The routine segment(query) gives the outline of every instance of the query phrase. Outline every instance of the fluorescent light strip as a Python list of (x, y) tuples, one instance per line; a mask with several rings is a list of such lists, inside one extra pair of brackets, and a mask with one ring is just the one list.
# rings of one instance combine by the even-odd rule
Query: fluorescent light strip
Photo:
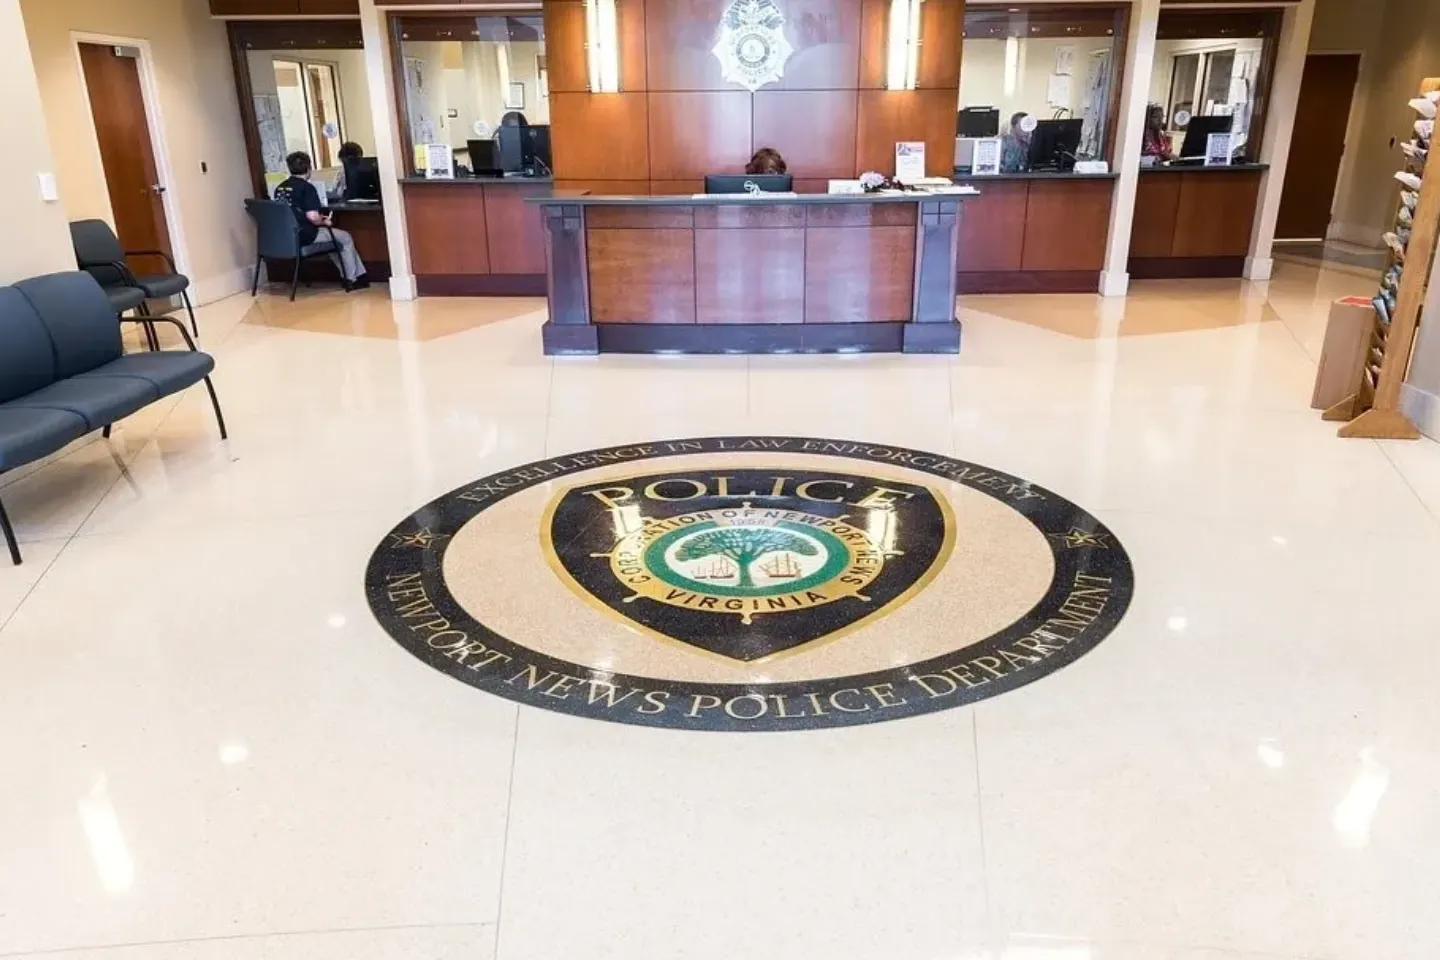
[(586, 0), (587, 47), (590, 87), (591, 93), (612, 93), (619, 91), (619, 77), (616, 5), (614, 0)]
[(922, 0), (891, 0), (887, 57), (887, 88), (893, 90), (914, 90), (917, 82)]

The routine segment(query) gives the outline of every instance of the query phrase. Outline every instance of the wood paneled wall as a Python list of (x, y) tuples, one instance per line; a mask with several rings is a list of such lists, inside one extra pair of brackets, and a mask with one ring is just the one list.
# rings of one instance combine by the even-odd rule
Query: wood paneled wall
[(779, 81), (753, 93), (723, 80), (719, 62), (711, 51), (727, 0), (617, 0), (621, 53), (619, 94), (588, 93), (583, 1), (545, 0), (544, 10), (549, 67), (553, 156), (558, 184), (609, 193), (698, 193), (706, 173), (739, 173), (754, 150), (768, 145), (782, 152), (801, 192), (824, 191), (827, 178), (851, 178), (868, 169), (893, 174), (895, 141), (925, 140), (929, 175), (948, 175), (951, 169), (965, 0), (925, 0), (917, 90), (884, 90), (889, 0), (776, 0), (786, 20), (785, 32), (794, 50)]

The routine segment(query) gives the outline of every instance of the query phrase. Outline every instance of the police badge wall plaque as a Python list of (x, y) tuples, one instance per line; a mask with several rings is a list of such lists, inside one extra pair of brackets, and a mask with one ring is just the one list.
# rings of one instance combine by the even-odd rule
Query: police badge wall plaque
[(722, 15), (716, 44), (712, 51), (721, 64), (723, 77), (726, 81), (736, 83), (753, 92), (764, 85), (778, 81), (783, 75), (783, 67), (793, 51), (784, 33), (785, 19), (773, 0), (734, 0)]
[(1074, 504), (1018, 478), (938, 454), (867, 443), (795, 437), (722, 437), (633, 444), (556, 457), (492, 475), (440, 498), (399, 524), (372, 556), (367, 576), (369, 604), (385, 630), (418, 658), (473, 686), (531, 706), (618, 722), (700, 730), (789, 730), (869, 723), (950, 708), (1014, 689), (1072, 662), (1104, 639), (1122, 619), (1134, 588), (1129, 559), (1111, 532)]

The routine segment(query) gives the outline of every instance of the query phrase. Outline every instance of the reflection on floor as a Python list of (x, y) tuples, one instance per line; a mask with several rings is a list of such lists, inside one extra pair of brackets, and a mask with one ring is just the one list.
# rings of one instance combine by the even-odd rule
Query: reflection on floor
[(1385, 269), (1389, 261), (1388, 251), (1382, 247), (1368, 247), (1338, 240), (1320, 241), (1288, 241), (1275, 243), (1274, 254), (1276, 259), (1311, 266), (1368, 274), (1376, 274)]
[[(616, 357), (550, 360), (539, 354), (539, 301), (430, 301), (393, 307), (378, 296), (237, 297), (199, 311), (233, 439), (218, 443), (203, 392), (190, 391), (5, 482), (1, 493), (25, 543), (26, 565), (0, 570), (0, 956), (30, 960), (399, 960), (760, 957), (991, 960), (1432, 960), (1440, 935), (1440, 763), (1434, 580), (1440, 541), (1440, 446), (1341, 440), (1306, 407), (1330, 299), (1374, 291), (1371, 278), (1282, 262), (1271, 283), (1145, 284), (1120, 305), (1088, 297), (969, 298), (960, 357)], [(365, 560), (395, 522), (435, 496), (500, 468), (604, 444), (729, 433), (802, 434), (899, 444), (989, 465), (1040, 483), (1098, 516), (1130, 550), (1137, 590), (1127, 617), (1092, 654), (1030, 686), (966, 707), (868, 727), (771, 734), (701, 734), (620, 726), (516, 706), (423, 666), (379, 630), (362, 591)]]

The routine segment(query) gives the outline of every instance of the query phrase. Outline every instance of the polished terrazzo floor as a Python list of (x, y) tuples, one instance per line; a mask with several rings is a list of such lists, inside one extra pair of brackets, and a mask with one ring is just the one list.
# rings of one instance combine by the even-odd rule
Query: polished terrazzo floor
[[(232, 299), (199, 311), (233, 439), (218, 443), (203, 392), (163, 404), (1, 487), (28, 562), (0, 575), (0, 956), (68, 960), (493, 960), (776, 957), (872, 960), (1432, 960), (1440, 943), (1440, 708), (1434, 583), (1440, 540), (1440, 446), (1342, 441), (1306, 407), (1329, 299), (1372, 290), (1368, 277), (1285, 263), (1266, 287), (1223, 281), (1141, 284), (1125, 303), (1085, 296), (968, 298), (961, 357), (542, 358), (540, 301), (391, 303), (378, 296)], [(970, 706), (872, 726), (771, 734), (694, 733), (621, 726), (518, 706), (426, 669), (379, 629), (365, 601), (364, 565), (387, 531), (418, 506), (477, 477), (532, 460), (615, 443), (746, 432), (850, 438), (943, 453), (1028, 478), (1090, 511), (1124, 542), (1135, 568), (1135, 597), (1123, 622), (1085, 658), (1026, 687)]]

